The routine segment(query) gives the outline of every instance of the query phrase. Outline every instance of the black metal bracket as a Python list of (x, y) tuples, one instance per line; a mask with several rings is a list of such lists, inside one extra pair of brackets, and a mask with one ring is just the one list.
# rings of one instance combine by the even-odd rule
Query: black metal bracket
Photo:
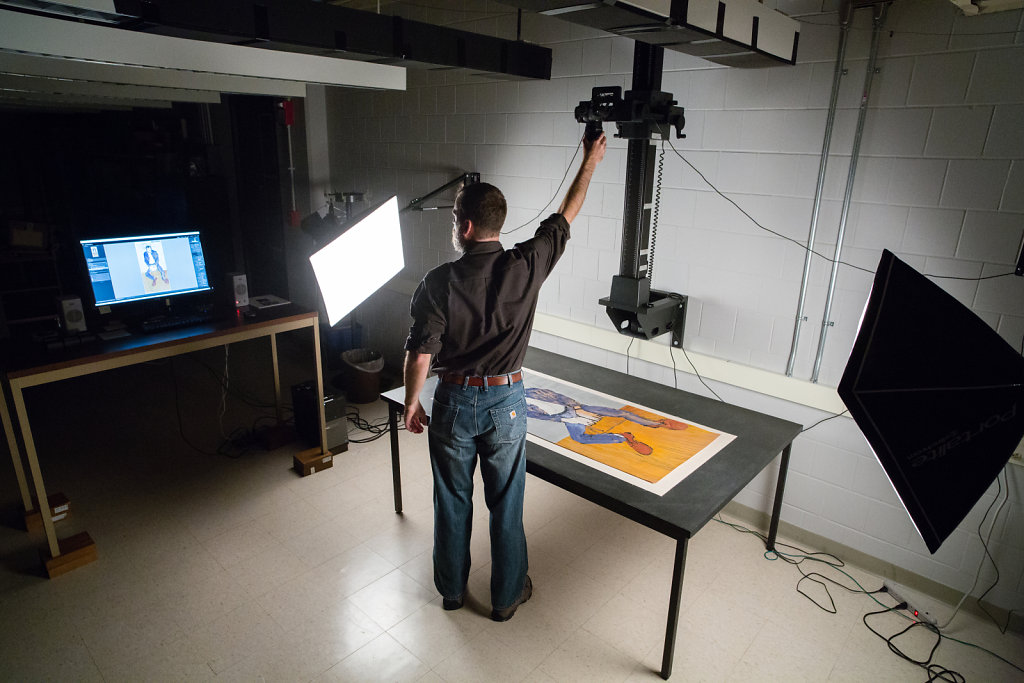
[(453, 179), (445, 184), (418, 198), (414, 199), (405, 207), (400, 211), (404, 213), (411, 210), (425, 211), (446, 208), (451, 208), (451, 206), (422, 206), (422, 203), (439, 194), (457, 185), (470, 185), (480, 182), (480, 174), (477, 172), (467, 172)]
[(621, 276), (614, 276), (610, 295), (599, 300), (600, 304), (606, 307), (607, 314), (620, 334), (643, 339), (651, 339), (666, 333), (672, 332), (672, 347), (682, 347), (688, 296), (650, 289), (648, 280), (641, 278), (632, 278)]

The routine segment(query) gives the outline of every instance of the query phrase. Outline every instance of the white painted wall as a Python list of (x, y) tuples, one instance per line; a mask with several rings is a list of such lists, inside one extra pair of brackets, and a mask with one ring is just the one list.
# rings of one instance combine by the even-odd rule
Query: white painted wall
[[(902, 0), (892, 8), (883, 39), (842, 259), (871, 273), (841, 266), (820, 385), (834, 388), (844, 368), (881, 249), (888, 248), (923, 273), (973, 278), (1011, 272), (1024, 227), (1024, 22), (1021, 10), (965, 19), (947, 0)], [(329, 90), (327, 101), (334, 190), (368, 191), (376, 199), (397, 191), (402, 205), (470, 169), (502, 188), (511, 206), (507, 226), (531, 225), (561, 200), (560, 184), (582, 133), (571, 112), (595, 85), (630, 85), (632, 42), (526, 13), (522, 37), (553, 48), (553, 74), (550, 82), (503, 82), (448, 72), (410, 72), (405, 93)], [(799, 64), (759, 70), (728, 69), (667, 51), (663, 86), (687, 109), (687, 139), (673, 143), (690, 162), (762, 224), (794, 240), (806, 241), (836, 52), (835, 13), (820, 13), (821, 2), (782, 2), (779, 7), (803, 20)], [(706, 357), (784, 380), (804, 256), (802, 248), (758, 228), (715, 193), (666, 146), (654, 285), (691, 296), (684, 344), (696, 364)], [(958, 590), (971, 587), (981, 554), (977, 525), (996, 492), (994, 487), (935, 556), (928, 554), (853, 420), (841, 417), (822, 424), (796, 440), (783, 520)], [(598, 303), (618, 268), (626, 144), (614, 139), (597, 174), (565, 256), (542, 292), (534, 345), (685, 389), (706, 394), (681, 353), (672, 359), (663, 339), (635, 345), (626, 360), (623, 343), (607, 343), (608, 320)], [(426, 270), (455, 256), (450, 245), (450, 214), (445, 211), (403, 216), (407, 268), (402, 277), (359, 309), (369, 343), (397, 362), (407, 329), (409, 293)], [(870, 37), (868, 12), (861, 10), (852, 34), (815, 250), (832, 256)], [(1024, 277), (985, 280), (936, 280), (1018, 349), (1024, 335)], [(1010, 467), (1010, 497), (992, 537), (1003, 580), (987, 597), (1000, 607), (1024, 606), (1024, 471)], [(715, 375), (708, 382), (729, 402), (811, 425), (836, 408), (834, 394), (803, 402), (739, 373)], [(815, 258), (793, 382), (808, 382), (823, 313), (830, 263)], [(490, 2), (498, 17), (470, 10), (408, 16), (512, 38), (516, 16)], [(767, 473), (743, 490), (738, 502), (768, 511), (774, 475)], [(529, 226), (507, 237), (508, 244), (532, 234)], [(971, 362), (967, 349), (950, 363)]]

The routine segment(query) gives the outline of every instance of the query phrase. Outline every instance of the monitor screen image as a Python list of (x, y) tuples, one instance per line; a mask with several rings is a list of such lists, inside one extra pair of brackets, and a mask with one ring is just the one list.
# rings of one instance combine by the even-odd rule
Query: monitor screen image
[(360, 217), (337, 237), (309, 258), (324, 302), (330, 325), (334, 325), (404, 268), (404, 258), (397, 200), (396, 195)]
[(886, 250), (880, 261), (858, 334), (838, 391), (870, 445), (930, 552), (934, 553), (974, 507), (1008, 461), (1024, 433), (1024, 357), (961, 302)]
[(212, 290), (207, 276), (205, 260), (198, 231), (83, 240), (81, 244), (96, 306), (103, 306)]

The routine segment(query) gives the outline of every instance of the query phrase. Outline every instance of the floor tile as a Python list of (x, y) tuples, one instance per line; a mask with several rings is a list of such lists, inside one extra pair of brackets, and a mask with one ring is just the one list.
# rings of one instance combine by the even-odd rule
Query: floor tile
[[(445, 612), (432, 583), (432, 484), (425, 437), (400, 432), (404, 513), (395, 514), (389, 439), (351, 445), (330, 469), (302, 478), (290, 468), (296, 445), (231, 459), (195, 453), (170, 431), (146, 460), (128, 457), (135, 439), (126, 433), (89, 452), (47, 453), (46, 461), (73, 504), (73, 516), (60, 526), (62, 536), (87, 528), (98, 543), (99, 560), (55, 580), (42, 579), (38, 553), (43, 536), (14, 529), (21, 505), (15, 488), (0, 489), (12, 525), (0, 526), (0, 609), (8, 626), (0, 631), (0, 678), (7, 680), (147, 680), (490, 681), (659, 681), (676, 542), (542, 481), (528, 477), (525, 518), (534, 595), (508, 623), (491, 622), (488, 517), (478, 477), (474, 498), (472, 563), (465, 607)], [(856, 567), (766, 559), (763, 539), (713, 521), (688, 542), (672, 681), (925, 681), (924, 670), (897, 657), (863, 625), (863, 614), (882, 608), (870, 596), (802, 577), (813, 572), (852, 588), (851, 576), (872, 591), (882, 580)], [(983, 650), (953, 641), (957, 637), (1024, 665), (1024, 637), (1000, 632), (990, 621), (964, 611), (947, 630), (933, 660), (976, 681), (1024, 681), (1024, 673)], [(935, 636), (920, 628), (898, 639), (912, 656), (926, 657)], [(910, 623), (893, 613), (867, 618), (881, 632), (890, 636)], [(358, 407), (365, 419), (381, 419), (387, 412), (380, 403)], [(184, 380), (188, 364), (175, 366)]]

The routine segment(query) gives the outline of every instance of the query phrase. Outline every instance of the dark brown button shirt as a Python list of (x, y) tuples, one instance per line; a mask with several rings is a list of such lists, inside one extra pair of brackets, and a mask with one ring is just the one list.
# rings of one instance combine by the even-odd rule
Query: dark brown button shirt
[(437, 267), (428, 272), (413, 295), (411, 306), (413, 322), (405, 350), (435, 355), (431, 369), (437, 374), (450, 372), (473, 376), (499, 375), (518, 370), (525, 356), (536, 308), (539, 289), (563, 253), (570, 234), (569, 224), (561, 214), (553, 214), (542, 222), (534, 237), (507, 250), (498, 241), (480, 242), (467, 245), (464, 255), (457, 260)]

